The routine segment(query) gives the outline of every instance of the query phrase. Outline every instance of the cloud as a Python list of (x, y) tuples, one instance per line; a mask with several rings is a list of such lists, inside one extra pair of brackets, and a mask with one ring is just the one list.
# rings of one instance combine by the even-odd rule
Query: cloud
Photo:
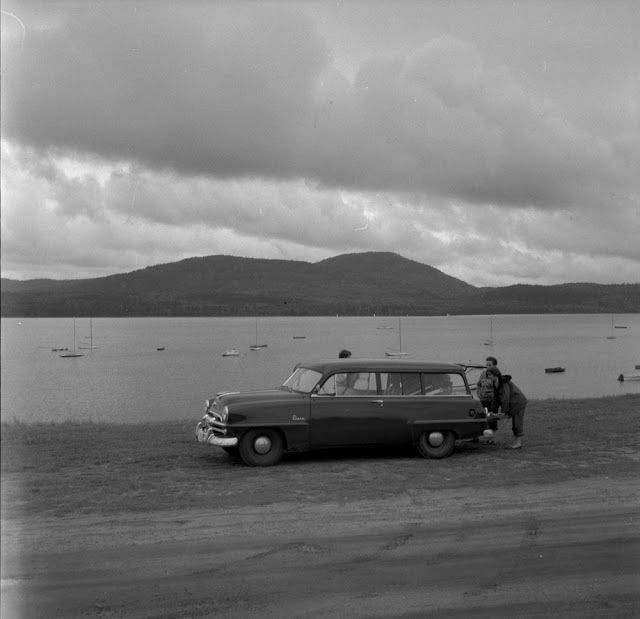
[(74, 162), (53, 157), (45, 160), (34, 150), (2, 144), (3, 175), (2, 262), (5, 277), (84, 277), (120, 272), (197, 255), (226, 254), (314, 261), (345, 252), (377, 250), (392, 251), (433, 266), (476, 285), (493, 285), (519, 282), (550, 283), (578, 280), (603, 281), (636, 281), (640, 258), (636, 242), (640, 229), (637, 213), (628, 212), (626, 226), (605, 226), (607, 214), (595, 221), (581, 212), (549, 212), (541, 209), (473, 208), (467, 204), (436, 201), (407, 194), (352, 191), (328, 188), (299, 181), (246, 180), (184, 177), (131, 165), (127, 162), (111, 163), (94, 159)]
[(290, 12), (246, 11), (218, 22), (219, 11), (206, 12), (201, 19), (177, 9), (147, 5), (139, 7), (124, 5), (73, 12), (58, 25), (31, 33), (22, 52), (10, 44), (2, 51), (6, 113), (3, 120), (6, 135), (35, 146), (63, 148), (115, 158), (136, 159), (148, 165), (219, 176), (259, 173), (277, 176), (290, 162), (296, 128), (310, 106), (310, 92), (316, 75), (325, 61), (326, 49), (306, 19)]
[(323, 186), (363, 191), (407, 191), (474, 204), (492, 204), (544, 208), (597, 208), (607, 201), (611, 191), (636, 198), (640, 192), (637, 171), (640, 166), (639, 109), (631, 102), (636, 83), (631, 79), (610, 101), (610, 133), (591, 133), (552, 100), (520, 85), (505, 66), (487, 63), (476, 44), (447, 34), (434, 37), (410, 53), (368, 57), (349, 81), (334, 65), (329, 48), (301, 6), (263, 8), (196, 5), (191, 11), (160, 5), (125, 5), (73, 10), (45, 28), (31, 30), (21, 50), (14, 36), (3, 46), (3, 134), (11, 140), (44, 149), (66, 150), (119, 160), (134, 160), (145, 167), (188, 175), (233, 178), (308, 179)]
[[(580, 34), (533, 40), (534, 58), (516, 35), (501, 56), (494, 51), (508, 39), (486, 40), (460, 24), (449, 33), (436, 25), (393, 23), (399, 32), (411, 31), (410, 48), (389, 35), (381, 46), (363, 36), (356, 63), (344, 49), (332, 49), (324, 10), (308, 4), (138, 3), (52, 5), (24, 2), (10, 9), (26, 27), (11, 19), (2, 21), (2, 254), (4, 275), (74, 277), (116, 272), (190, 256), (223, 253), (261, 257), (315, 260), (347, 251), (392, 250), (479, 285), (576, 281), (637, 281), (640, 231), (640, 74), (627, 57), (629, 37), (599, 50), (611, 37), (594, 38), (600, 48), (588, 52), (594, 78), (580, 62)], [(366, 26), (377, 20), (353, 4), (349, 18)], [(555, 83), (545, 82), (547, 60)], [(571, 62), (559, 57), (573, 45)], [(380, 21), (375, 27), (381, 35), (389, 24)], [(521, 69), (533, 63), (540, 75)]]

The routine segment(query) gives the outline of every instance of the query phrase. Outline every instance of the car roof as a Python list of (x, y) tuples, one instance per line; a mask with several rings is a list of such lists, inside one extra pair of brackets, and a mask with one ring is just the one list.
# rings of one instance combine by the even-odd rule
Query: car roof
[(298, 367), (302, 367), (315, 370), (324, 373), (336, 371), (387, 371), (394, 372), (411, 371), (432, 372), (436, 371), (443, 372), (464, 372), (464, 367), (459, 364), (428, 361), (400, 359), (369, 359), (349, 358), (347, 359), (338, 359), (310, 361), (298, 363)]

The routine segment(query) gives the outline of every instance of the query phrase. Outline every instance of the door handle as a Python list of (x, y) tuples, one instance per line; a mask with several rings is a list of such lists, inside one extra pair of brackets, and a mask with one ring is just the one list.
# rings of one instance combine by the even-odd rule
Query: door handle
[(384, 401), (382, 399), (378, 399), (376, 400), (371, 400), (371, 403), (376, 403), (380, 405), (381, 406), (383, 406)]

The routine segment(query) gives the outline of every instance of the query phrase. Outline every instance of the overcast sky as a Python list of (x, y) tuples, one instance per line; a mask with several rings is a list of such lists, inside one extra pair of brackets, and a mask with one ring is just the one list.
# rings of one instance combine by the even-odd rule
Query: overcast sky
[(2, 275), (15, 278), (100, 276), (194, 256), (217, 254), (316, 261), (339, 253), (391, 250), (477, 285), (587, 281), (606, 283), (640, 282), (640, 1), (506, 2), (491, 1), (313, 2), (34, 2), (2, 2)]

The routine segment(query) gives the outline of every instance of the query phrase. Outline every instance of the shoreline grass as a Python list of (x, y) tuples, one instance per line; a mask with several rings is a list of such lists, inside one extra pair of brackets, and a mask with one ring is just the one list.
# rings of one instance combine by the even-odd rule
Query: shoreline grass
[(533, 483), (548, 484), (600, 476), (622, 479), (637, 477), (639, 457), (636, 443), (640, 434), (640, 394), (599, 398), (530, 401), (525, 418), (525, 448), (515, 452), (503, 448), (511, 438), (509, 421), (501, 422), (495, 445), (460, 443), (451, 457), (440, 460), (423, 460), (411, 449), (346, 449), (287, 455), (279, 466), (264, 469), (247, 467), (229, 458), (222, 449), (196, 443), (193, 432), (198, 415), (191, 419), (133, 424), (116, 424), (72, 421), (49, 423), (2, 423), (2, 517), (20, 519), (35, 516), (68, 516), (150, 512), (161, 510), (271, 504), (288, 500), (297, 504), (365, 499), (413, 492), (428, 493), (441, 488), (489, 488)]
[[(203, 414), (195, 410), (193, 415), (188, 417), (153, 420), (112, 421), (104, 420), (69, 418), (58, 420), (34, 420), (14, 418), (10, 420), (0, 420), (0, 430), (23, 427), (27, 428), (37, 426), (55, 427), (60, 426), (93, 426), (97, 427), (106, 426), (122, 427), (151, 426), (156, 427), (160, 425), (171, 425), (179, 423), (191, 423), (194, 427)], [(535, 406), (539, 404), (552, 404), (563, 405), (572, 410), (577, 406), (595, 404), (608, 401), (614, 402), (627, 400), (632, 401), (640, 400), (640, 393), (636, 394), (624, 394), (594, 397), (576, 398), (557, 398), (556, 397), (529, 399), (528, 407)]]

